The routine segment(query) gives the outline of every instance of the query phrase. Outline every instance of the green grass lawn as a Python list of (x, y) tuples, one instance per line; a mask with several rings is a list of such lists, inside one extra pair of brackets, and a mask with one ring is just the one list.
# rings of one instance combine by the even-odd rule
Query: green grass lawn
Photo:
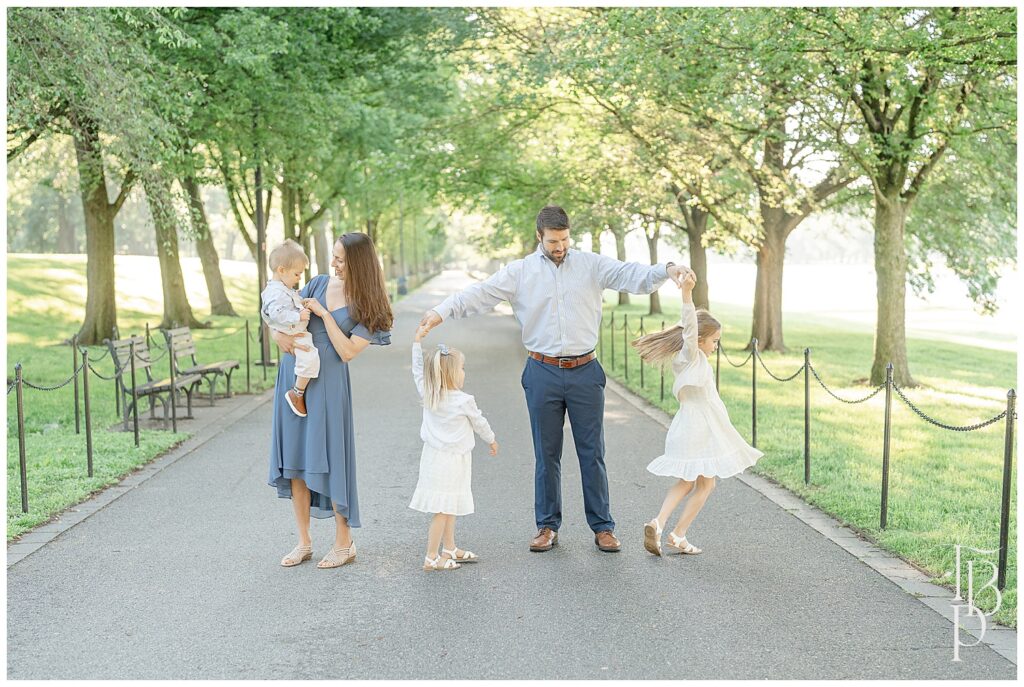
[[(752, 470), (784, 486), (890, 550), (937, 576), (953, 571), (955, 544), (990, 550), (998, 548), (999, 521), (1005, 424), (1001, 421), (977, 432), (951, 432), (931, 425), (916, 416), (893, 394), (888, 521), (885, 531), (879, 528), (883, 434), (884, 391), (865, 403), (850, 406), (831, 398), (811, 376), (811, 484), (804, 485), (804, 384), (802, 375), (787, 383), (776, 382), (759, 367), (757, 377), (758, 447), (766, 454)], [(908, 350), (911, 372), (921, 386), (904, 391), (925, 414), (951, 425), (967, 425), (995, 416), (1005, 408), (1006, 394), (1016, 378), (1016, 356), (1012, 353), (924, 339), (909, 339)], [(873, 355), (873, 332), (822, 325), (809, 318), (787, 317), (784, 323), (788, 354), (763, 353), (764, 362), (778, 377), (786, 378), (802, 366), (804, 346), (811, 348), (811, 362), (825, 383), (844, 399), (862, 398), (872, 389), (866, 383)], [(644, 386), (640, 388), (640, 361), (631, 347), (624, 350), (623, 314), (635, 334), (648, 307), (645, 297), (634, 297), (631, 306), (605, 305), (601, 355), (608, 374), (671, 414), (679, 405), (671, 396), (672, 369), (665, 369), (665, 400), (660, 399), (660, 368), (644, 367)], [(751, 434), (751, 363), (734, 369), (721, 358), (720, 391), (735, 426), (749, 442)], [(750, 334), (750, 309), (724, 306), (712, 310), (723, 325), (722, 348), (736, 364), (744, 361)], [(1007, 581), (997, 621), (1016, 628), (1016, 493), (1012, 490)], [(663, 298), (666, 325), (678, 321), (678, 301)], [(644, 317), (645, 332), (661, 329), (662, 316)], [(987, 590), (978, 596), (979, 606), (994, 608), (995, 594)], [(610, 312), (615, 311), (615, 353), (613, 366)]]

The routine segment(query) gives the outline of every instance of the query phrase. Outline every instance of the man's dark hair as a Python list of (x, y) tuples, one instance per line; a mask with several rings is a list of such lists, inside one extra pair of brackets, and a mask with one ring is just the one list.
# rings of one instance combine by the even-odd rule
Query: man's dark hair
[(566, 213), (560, 206), (550, 205), (543, 208), (536, 217), (536, 229), (543, 237), (544, 229), (560, 229), (562, 230), (570, 228), (569, 220)]

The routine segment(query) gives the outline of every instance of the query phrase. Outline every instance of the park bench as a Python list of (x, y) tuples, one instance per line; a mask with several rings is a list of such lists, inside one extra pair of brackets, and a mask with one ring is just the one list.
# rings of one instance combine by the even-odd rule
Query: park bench
[[(152, 366), (155, 361), (151, 355), (145, 337), (135, 336), (127, 339), (106, 340), (117, 369), (118, 387), (122, 396), (123, 421), (125, 430), (129, 427), (130, 412), (136, 411), (134, 403), (144, 398), (149, 399), (150, 409), (150, 416), (154, 418), (155, 400), (163, 405), (165, 429), (168, 422), (171, 402), (177, 402), (177, 393), (184, 391), (187, 398), (187, 418), (192, 418), (192, 394), (203, 379), (197, 374), (175, 374), (172, 385), (171, 377), (153, 377)], [(136, 385), (134, 391), (134, 402), (131, 375), (131, 345), (134, 341), (134, 352)]]
[[(197, 361), (195, 343), (189, 326), (163, 330), (168, 347), (172, 352), (175, 366), (176, 374), (187, 375), (199, 375), (209, 386), (209, 393), (210, 405), (214, 405), (215, 386), (218, 378), (223, 375), (226, 380), (226, 397), (231, 398), (231, 376), (234, 370), (240, 367), (239, 361), (233, 360), (227, 360), (211, 363), (201, 364)], [(190, 355), (191, 365), (186, 361), (183, 366), (179, 359)]]

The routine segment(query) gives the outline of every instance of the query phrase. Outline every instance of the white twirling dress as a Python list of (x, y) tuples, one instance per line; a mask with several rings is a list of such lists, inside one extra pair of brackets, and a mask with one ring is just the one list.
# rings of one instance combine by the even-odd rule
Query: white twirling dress
[(680, 324), (683, 330), (684, 345), (672, 362), (675, 379), (672, 391), (681, 404), (667, 432), (664, 454), (652, 460), (646, 469), (653, 474), (692, 481), (701, 475), (709, 477), (729, 477), (737, 474), (756, 463), (764, 453), (748, 445), (731, 423), (726, 409), (716, 389), (713, 368), (705, 355), (697, 346), (698, 331), (695, 308), (692, 303), (683, 303)]

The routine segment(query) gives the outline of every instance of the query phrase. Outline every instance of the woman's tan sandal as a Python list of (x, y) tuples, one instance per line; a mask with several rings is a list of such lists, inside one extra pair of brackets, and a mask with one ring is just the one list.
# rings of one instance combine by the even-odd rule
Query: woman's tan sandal
[(678, 554), (700, 554), (703, 550), (696, 547), (689, 543), (685, 537), (677, 537), (674, 533), (670, 532), (668, 535), (668, 545), (676, 549)]
[(285, 567), (293, 567), (298, 565), (307, 560), (311, 559), (312, 555), (312, 549), (311, 545), (304, 546), (299, 544), (288, 554), (281, 560), (281, 565)]
[(442, 547), (442, 553), (450, 556), (451, 558), (460, 563), (475, 563), (479, 561), (479, 556), (468, 550), (461, 550), (461, 554), (462, 555), (456, 555), (461, 549), (456, 548), (452, 550), (449, 550)]
[(425, 556), (425, 560), (423, 570), (428, 572), (432, 571), (451, 570), (457, 569), (462, 566), (450, 557), (441, 562), (441, 556), (437, 556), (433, 559)]
[(317, 567), (325, 569), (339, 567), (355, 561), (356, 555), (356, 547), (354, 541), (349, 547), (341, 548), (332, 548), (328, 554), (319, 562)]
[(661, 541), (662, 529), (656, 518), (644, 525), (644, 546), (647, 551), (657, 556), (662, 556)]

